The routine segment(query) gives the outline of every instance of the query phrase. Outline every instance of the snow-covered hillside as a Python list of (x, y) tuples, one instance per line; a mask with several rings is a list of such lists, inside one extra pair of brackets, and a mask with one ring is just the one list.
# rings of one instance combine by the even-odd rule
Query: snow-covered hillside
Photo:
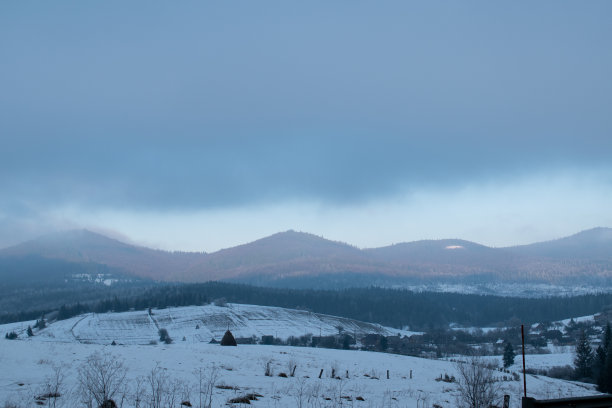
[[(194, 407), (199, 407), (199, 384), (200, 372), (206, 380), (216, 373), (212, 393), (212, 407), (236, 406), (227, 402), (233, 398), (254, 394), (262, 395), (250, 403), (256, 407), (368, 407), (450, 408), (457, 406), (458, 383), (441, 381), (439, 377), (459, 377), (455, 362), (362, 351), (280, 346), (246, 345), (227, 347), (207, 343), (211, 337), (218, 339), (228, 326), (237, 337), (272, 335), (284, 338), (308, 333), (337, 334), (339, 325), (348, 332), (398, 335), (396, 330), (334, 317), (276, 308), (233, 304), (226, 307), (208, 306), (154, 310), (151, 316), (147, 311), (96, 315), (90, 314), (51, 324), (28, 338), (26, 328), (34, 322), (16, 323), (0, 326), (0, 333), (15, 331), (20, 333), (16, 340), (0, 340), (0, 405), (23, 407), (36, 406), (35, 397), (49, 393), (55, 380), (61, 377), (60, 397), (43, 403), (57, 403), (56, 408), (69, 408), (81, 406), (82, 393), (78, 389), (79, 368), (95, 353), (115, 358), (127, 367), (126, 388), (122, 393), (123, 407), (146, 407), (152, 370), (158, 378), (165, 378), (166, 392), (175, 394), (177, 400), (167, 406), (179, 408), (179, 402), (189, 400)], [(552, 398), (595, 394), (593, 386), (539, 376), (527, 376), (529, 394), (537, 398)], [(519, 407), (523, 384), (515, 375), (494, 371), (502, 392), (511, 395), (511, 408)], [(157, 327), (165, 327), (176, 340), (174, 344), (149, 344), (150, 340), (158, 338)], [(296, 367), (294, 377), (290, 376), (292, 365)], [(272, 375), (264, 375), (268, 365)], [(137, 392), (139, 383), (144, 394)], [(119, 345), (110, 345), (113, 340)]]
[[(212, 305), (171, 308), (157, 310), (153, 309), (151, 314), (146, 311), (137, 311), (118, 313), (88, 314), (49, 324), (48, 327), (37, 333), (37, 339), (45, 339), (53, 341), (109, 344), (114, 341), (120, 344), (147, 344), (159, 338), (158, 329), (165, 328), (176, 341), (185, 338), (188, 343), (208, 342), (212, 339), (220, 340), (226, 330), (230, 329), (235, 337), (258, 337), (269, 335), (283, 339), (293, 336), (297, 337), (308, 334), (319, 336), (338, 334), (340, 328), (347, 333), (361, 335), (373, 333), (388, 336), (392, 335), (409, 336), (415, 333), (344, 318), (284, 308), (236, 304), (228, 304), (223, 307)], [(0, 326), (0, 333), (14, 331), (22, 338), (27, 337), (26, 330), (34, 322), (25, 322)]]

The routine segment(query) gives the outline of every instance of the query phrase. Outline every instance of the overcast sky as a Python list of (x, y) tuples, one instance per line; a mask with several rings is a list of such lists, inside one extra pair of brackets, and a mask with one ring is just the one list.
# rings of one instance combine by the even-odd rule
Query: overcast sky
[(89, 228), (157, 248), (213, 251), (293, 228), (365, 248), (428, 238), (465, 238), (494, 247), (552, 239), (597, 226), (612, 227), (612, 2), (516, 1), (511, 2), (307, 1), (177, 2), (121, 1), (5, 2), (0, 4), (0, 248), (58, 229)]

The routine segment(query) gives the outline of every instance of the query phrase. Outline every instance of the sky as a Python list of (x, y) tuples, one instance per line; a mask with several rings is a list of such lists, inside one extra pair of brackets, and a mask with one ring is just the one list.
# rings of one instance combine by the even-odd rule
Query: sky
[(0, 248), (58, 230), (86, 228), (142, 245), (169, 250), (214, 251), (290, 229), (308, 232), (363, 248), (421, 239), (462, 238), (497, 247), (553, 239), (597, 226), (612, 227), (612, 47), (611, 2), (521, 1), (509, 2), (315, 1), (161, 2), (153, 1), (55, 2), (0, 2)]

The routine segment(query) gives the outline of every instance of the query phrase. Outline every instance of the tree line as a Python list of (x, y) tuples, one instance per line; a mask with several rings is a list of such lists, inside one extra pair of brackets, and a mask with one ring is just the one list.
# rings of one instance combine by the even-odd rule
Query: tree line
[(593, 349), (589, 338), (583, 330), (576, 346), (574, 363), (575, 369), (575, 378), (581, 381), (596, 383), (599, 391), (606, 393), (612, 393), (612, 330), (608, 321), (601, 337), (601, 341), (597, 348)]
[[(137, 310), (207, 304), (217, 299), (223, 299), (228, 302), (299, 309), (377, 323), (392, 327), (426, 331), (447, 327), (450, 322), (468, 326), (480, 326), (525, 323), (548, 322), (576, 316), (593, 314), (601, 311), (612, 304), (612, 294), (594, 294), (569, 297), (521, 298), (482, 295), (424, 292), (413, 292), (408, 290), (379, 288), (375, 287), (338, 290), (306, 290), (265, 288), (246, 285), (217, 282), (199, 284), (180, 284), (149, 287), (125, 296), (115, 296), (89, 303), (81, 302), (61, 305), (57, 318), (65, 319), (82, 313)], [(3, 316), (4, 322), (12, 318), (28, 316), (24, 320), (37, 318), (48, 309), (16, 316)]]

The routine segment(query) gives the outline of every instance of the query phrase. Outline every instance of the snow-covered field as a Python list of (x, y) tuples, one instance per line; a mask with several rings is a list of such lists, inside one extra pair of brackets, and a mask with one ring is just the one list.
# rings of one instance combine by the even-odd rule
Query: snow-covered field
[[(257, 407), (405, 407), (415, 408), (456, 407), (457, 384), (435, 380), (444, 375), (459, 377), (454, 362), (361, 351), (254, 345), (227, 347), (207, 343), (210, 335), (219, 339), (219, 334), (227, 329), (227, 321), (236, 325), (230, 328), (239, 336), (249, 336), (257, 333), (274, 334), (271, 330), (277, 330), (278, 337), (320, 330), (318, 325), (307, 319), (297, 319), (291, 312), (276, 308), (263, 308), (256, 306), (233, 305), (226, 308), (205, 307), (208, 316), (217, 316), (206, 323), (201, 319), (202, 307), (153, 310), (153, 321), (147, 322), (148, 312), (133, 312), (118, 314), (88, 315), (52, 324), (29, 339), (24, 333), (16, 340), (0, 340), (0, 405), (21, 407), (35, 406), (35, 396), (47, 393), (59, 366), (63, 377), (56, 408), (82, 406), (78, 389), (78, 370), (94, 352), (112, 356), (127, 367), (127, 388), (124, 393), (123, 407), (147, 407), (149, 384), (146, 379), (157, 366), (156, 378), (166, 377), (166, 391), (176, 393), (175, 408), (183, 400), (189, 400), (195, 407), (199, 407), (199, 372), (203, 375), (205, 384), (211, 373), (216, 373), (212, 397), (212, 407), (226, 407), (230, 399), (254, 393), (262, 395), (250, 405)], [(529, 394), (539, 399), (596, 394), (592, 386), (538, 376), (527, 376)], [(523, 381), (510, 380), (513, 376), (495, 371), (503, 391), (511, 396), (511, 407), (519, 407)], [(321, 333), (338, 333), (334, 323), (343, 322), (346, 331), (354, 330), (346, 319), (320, 317)], [(176, 340), (175, 344), (146, 344), (157, 335), (157, 325), (165, 327)], [(0, 334), (12, 330), (25, 330), (31, 322), (0, 326)], [(292, 363), (296, 366), (294, 377), (282, 378), (279, 373), (289, 374)], [(271, 320), (270, 309), (274, 309), (279, 321)], [(263, 375), (269, 362), (272, 376)], [(138, 383), (146, 391), (138, 397)], [(200, 320), (200, 329), (195, 329), (195, 322)], [(338, 378), (331, 378), (332, 368)], [(108, 345), (114, 339), (119, 345)], [(183, 335), (188, 341), (180, 341)], [(44, 404), (53, 403), (50, 398)]]
[[(158, 365), (171, 379), (190, 386), (191, 390), (180, 396), (193, 402), (198, 400), (197, 373), (201, 367), (208, 374), (215, 366), (218, 374), (216, 385), (225, 385), (233, 389), (214, 388), (213, 407), (224, 406), (229, 399), (251, 393), (263, 395), (258, 401), (252, 401), (252, 405), (262, 407), (296, 407), (301, 397), (304, 407), (337, 406), (381, 407), (432, 407), (436, 404), (442, 407), (454, 407), (457, 390), (456, 384), (434, 380), (441, 375), (457, 376), (454, 364), (450, 362), (370, 352), (254, 345), (243, 345), (236, 347), (223, 347), (218, 345), (181, 343), (149, 346), (141, 345), (107, 346), (73, 343), (58, 343), (29, 340), (5, 341), (0, 351), (0, 403), (11, 402), (25, 406), (34, 406), (34, 396), (45, 393), (45, 383), (54, 379), (53, 367), (62, 366), (66, 379), (58, 403), (78, 402), (77, 381), (77, 370), (92, 353), (99, 352), (110, 353), (125, 362), (131, 387), (124, 406), (135, 406), (134, 391), (137, 378), (146, 376)], [(591, 386), (541, 377), (528, 376), (528, 387), (530, 394), (539, 398), (551, 398), (594, 394)], [(511, 395), (512, 407), (518, 407), (521, 393), (521, 381), (501, 382), (505, 392)], [(290, 360), (297, 365), (294, 378), (278, 377), (281, 372), (288, 373)], [(265, 366), (270, 360), (273, 376), (264, 376)], [(341, 380), (329, 377), (333, 366)], [(325, 370), (321, 378), (317, 378), (321, 369)], [(386, 379), (386, 369), (390, 378)]]
[[(547, 370), (554, 367), (572, 366), (573, 367), (575, 355), (572, 347), (568, 347), (566, 352), (545, 354), (527, 354), (525, 360), (526, 369)], [(508, 368), (512, 371), (522, 372), (522, 355), (516, 355), (514, 364)], [(487, 356), (482, 359), (498, 365), (503, 365), (502, 361), (503, 357), (501, 356)]]
[[(228, 304), (223, 307), (213, 305), (184, 307), (161, 309), (153, 309), (151, 315), (146, 311), (137, 311), (118, 313), (88, 314), (53, 323), (39, 333), (36, 337), (56, 342), (74, 342), (102, 344), (109, 344), (114, 341), (120, 344), (147, 344), (159, 338), (158, 332), (159, 328), (165, 328), (176, 342), (185, 338), (188, 343), (208, 342), (212, 339), (220, 341), (226, 330), (230, 329), (236, 338), (269, 335), (284, 339), (293, 336), (297, 337), (308, 334), (324, 336), (338, 334), (340, 328), (347, 333), (360, 335), (372, 333), (388, 336), (393, 335), (409, 336), (416, 333), (349, 319), (298, 310), (252, 305)], [(21, 338), (25, 338), (28, 325), (32, 325), (36, 322), (25, 322), (0, 326), (0, 333), (15, 331)]]

